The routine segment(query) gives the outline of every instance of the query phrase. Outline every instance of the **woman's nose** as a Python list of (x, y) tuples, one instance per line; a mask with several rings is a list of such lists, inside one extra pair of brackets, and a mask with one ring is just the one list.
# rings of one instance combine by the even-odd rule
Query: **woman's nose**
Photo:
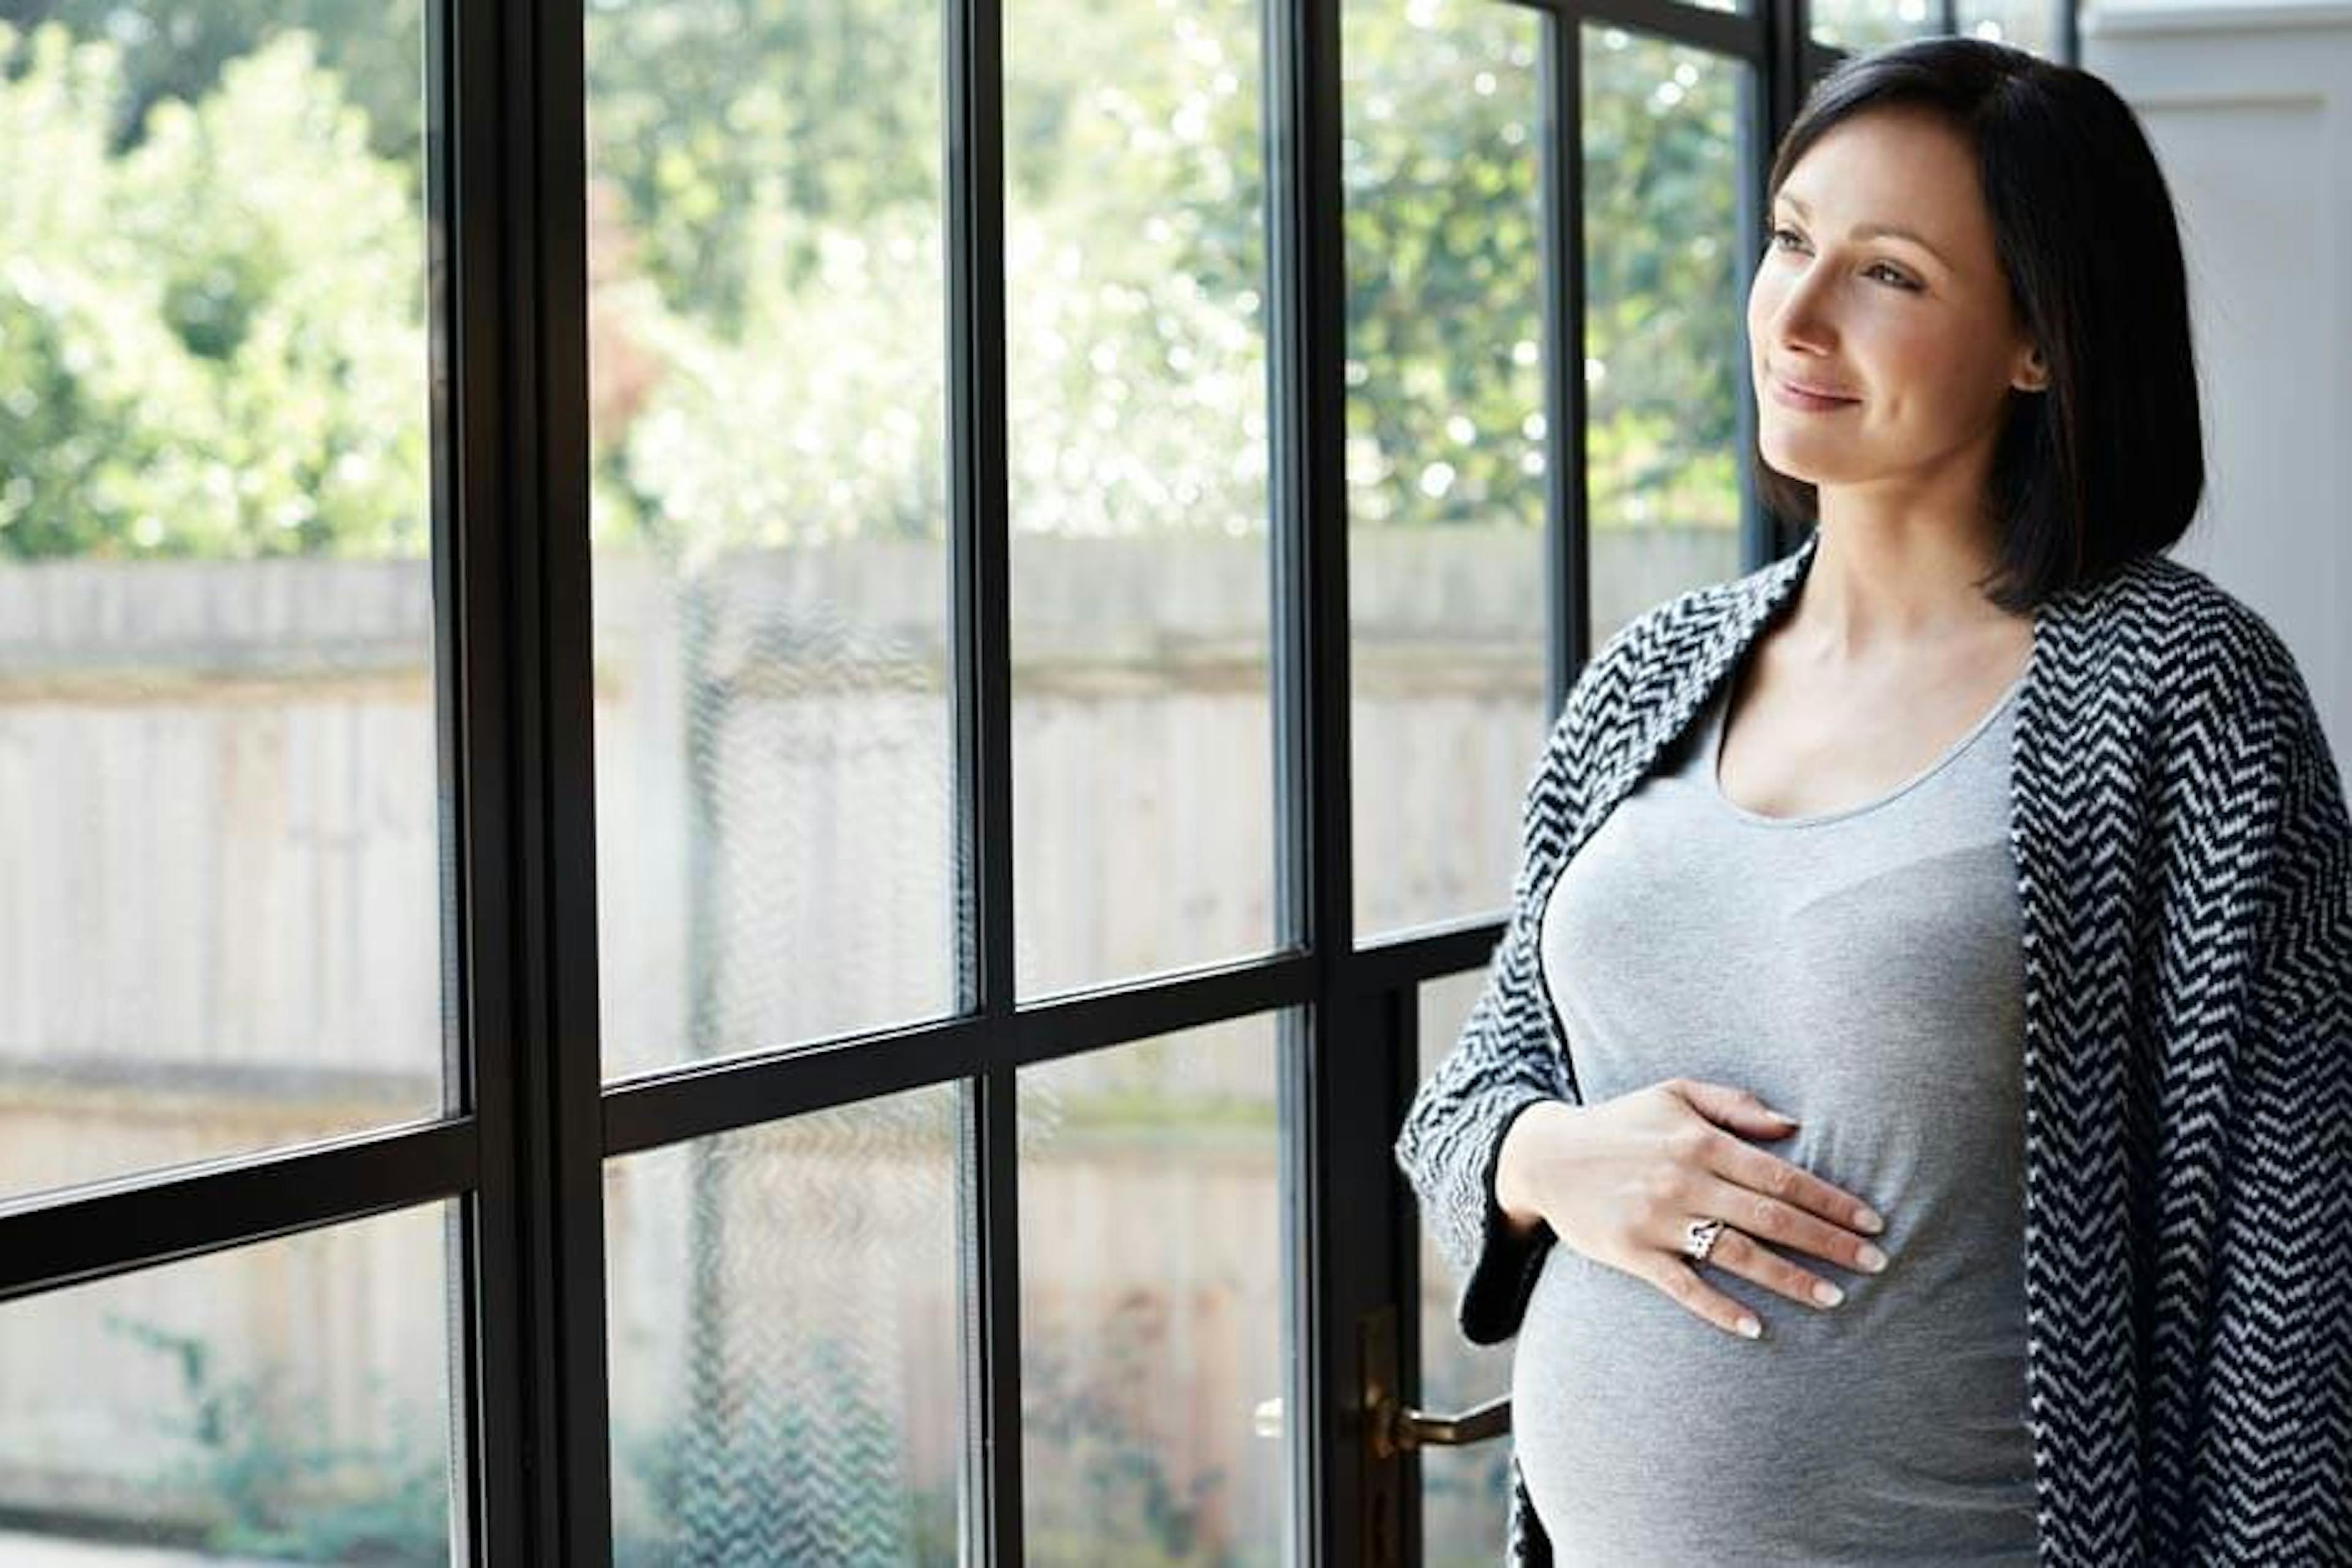
[(1771, 314), (1770, 324), (1774, 341), (1780, 346), (1825, 350), (1834, 345), (1835, 331), (1823, 289), (1815, 282), (1813, 273), (1790, 282)]

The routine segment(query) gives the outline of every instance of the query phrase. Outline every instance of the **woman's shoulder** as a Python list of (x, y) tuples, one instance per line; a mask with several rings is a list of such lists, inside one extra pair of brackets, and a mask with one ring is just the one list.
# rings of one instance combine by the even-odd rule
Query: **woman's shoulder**
[[(2330, 916), (2307, 922), (2330, 931), (2338, 944), (2352, 944), (2352, 807), (2322, 718), (2289, 643), (2267, 616), (2195, 566), (2158, 555), (2135, 563), (2076, 646), (2104, 645), (2105, 657), (2061, 660), (2076, 722), (2096, 718), (2105, 707), (2131, 717), (2103, 732), (2142, 737), (2150, 753), (2119, 760), (2180, 808), (2161, 814), (2184, 855), (2203, 855), (2222, 845), (2239, 873), (2262, 881), (2300, 877), (2331, 908)], [(2143, 682), (2135, 690), (2105, 677), (2127, 666)], [(2352, 962), (2352, 945), (2339, 945), (2337, 963)], [(2213, 833), (2217, 817), (2231, 823), (2226, 839)]]
[(1586, 662), (1571, 691), (1567, 710), (1595, 720), (1608, 708), (1639, 703), (1644, 697), (1704, 674), (1706, 658), (1721, 656), (1717, 639), (1727, 623), (1743, 615), (1755, 616), (1801, 566), (1801, 548), (1743, 574), (1691, 586), (1651, 605), (1616, 628)]
[(2264, 614), (2189, 563), (2158, 553), (2135, 558), (2097, 586), (2060, 595), (2043, 613), (2061, 626), (2060, 645), (2095, 649), (2097, 657), (2075, 661), (2095, 678), (2110, 676), (2127, 665), (2151, 698), (2177, 715), (2208, 714), (2248, 721), (2291, 720), (2299, 724), (2310, 717), (2311, 700), (2306, 680), (2287, 640)]

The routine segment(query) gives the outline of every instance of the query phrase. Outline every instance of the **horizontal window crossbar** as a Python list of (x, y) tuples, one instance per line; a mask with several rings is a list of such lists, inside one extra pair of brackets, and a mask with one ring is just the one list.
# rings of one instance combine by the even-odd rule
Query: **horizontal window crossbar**
[(478, 1180), (478, 1141), (472, 1117), (385, 1128), (323, 1143), (158, 1171), (0, 1204), (0, 1302), (466, 1194)]

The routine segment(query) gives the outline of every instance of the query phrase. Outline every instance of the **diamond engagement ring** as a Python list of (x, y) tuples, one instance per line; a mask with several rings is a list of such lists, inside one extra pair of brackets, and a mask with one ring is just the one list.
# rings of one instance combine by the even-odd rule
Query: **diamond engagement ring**
[(1717, 1218), (1689, 1221), (1685, 1227), (1684, 1251), (1693, 1261), (1706, 1261), (1717, 1237), (1726, 1226), (1726, 1221)]

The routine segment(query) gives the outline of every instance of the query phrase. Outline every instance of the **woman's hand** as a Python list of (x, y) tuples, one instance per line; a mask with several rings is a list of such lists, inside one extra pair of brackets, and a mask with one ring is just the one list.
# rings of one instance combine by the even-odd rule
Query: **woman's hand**
[(1652, 1283), (1700, 1318), (1751, 1338), (1761, 1329), (1736, 1300), (1706, 1286), (1684, 1251), (1685, 1227), (1694, 1219), (1715, 1216), (1727, 1222), (1706, 1261), (1790, 1298), (1826, 1310), (1843, 1293), (1759, 1244), (1772, 1240), (1862, 1272), (1877, 1272), (1885, 1260), (1854, 1231), (1877, 1232), (1865, 1205), (1851, 1194), (1736, 1135), (1779, 1140), (1798, 1125), (1769, 1110), (1749, 1091), (1676, 1078), (1599, 1103), (1537, 1102), (1513, 1118), (1498, 1158), (1496, 1201), (1514, 1227), (1528, 1232), (1540, 1219), (1578, 1253)]

